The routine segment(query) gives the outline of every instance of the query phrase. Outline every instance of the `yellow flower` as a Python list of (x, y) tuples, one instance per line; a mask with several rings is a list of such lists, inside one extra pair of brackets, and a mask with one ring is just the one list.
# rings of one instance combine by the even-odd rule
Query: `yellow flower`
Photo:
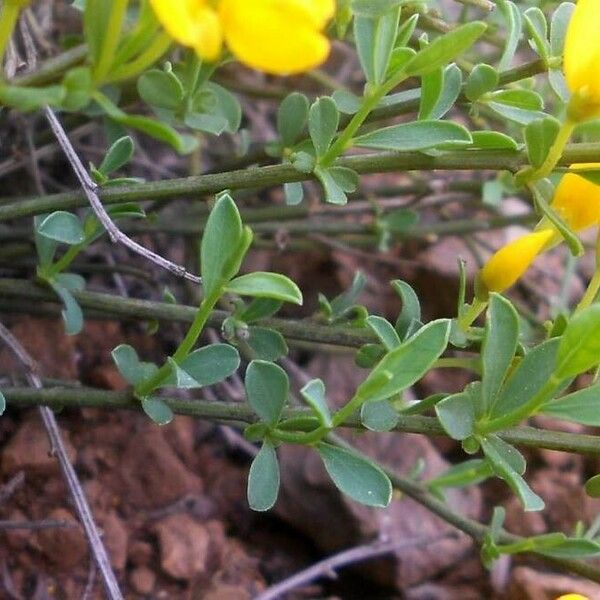
[(556, 598), (556, 600), (589, 600), (589, 598), (580, 594), (572, 593), (573, 594), (568, 594), (560, 596), (561, 597)]
[[(535, 230), (505, 245), (492, 256), (480, 271), (478, 279), (485, 292), (501, 292), (512, 286), (526, 271), (538, 255), (560, 241), (561, 237), (557, 230), (543, 219)], [(556, 190), (552, 204), (553, 208), (574, 231), (578, 232), (600, 223), (600, 186), (595, 184), (580, 176), (569, 172), (563, 177)], [(600, 168), (599, 164), (574, 164), (571, 169)]]
[(201, 59), (215, 61), (219, 57), (224, 41), (237, 59), (248, 66), (273, 74), (284, 75), (307, 71), (323, 63), (327, 58), (330, 48), (329, 40), (321, 33), (335, 12), (335, 0), (150, 0), (159, 20), (170, 36), (183, 45), (193, 48)]
[(594, 117), (600, 114), (600, 79), (597, 74), (600, 67), (600, 38), (598, 34), (600, 30), (600, 2), (596, 0), (579, 0), (574, 11), (567, 30), (564, 52), (564, 70), (568, 86), (573, 96), (570, 108), (571, 117), (578, 120)]

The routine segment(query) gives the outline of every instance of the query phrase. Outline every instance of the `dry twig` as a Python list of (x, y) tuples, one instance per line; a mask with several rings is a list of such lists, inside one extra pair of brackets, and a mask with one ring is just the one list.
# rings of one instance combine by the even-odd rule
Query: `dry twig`
[(99, 221), (108, 233), (112, 243), (120, 243), (144, 258), (179, 277), (183, 277), (195, 283), (201, 283), (201, 278), (188, 272), (185, 268), (170, 261), (139, 244), (123, 233), (114, 223), (105, 209), (98, 194), (98, 187), (92, 180), (73, 147), (60, 122), (50, 107), (45, 107), (44, 112), (52, 130), (76, 176), (79, 181), (85, 196)]
[[(118, 583), (112, 570), (109, 559), (101, 538), (86, 497), (74, 469), (69, 460), (65, 446), (54, 414), (50, 408), (44, 406), (39, 408), (40, 413), (49, 438), (52, 450), (57, 456), (65, 481), (69, 490), (78, 515), (84, 529), (91, 551), (102, 577), (107, 597), (111, 600), (123, 600)], [(42, 384), (37, 372), (36, 364), (19, 342), (5, 326), (0, 323), (0, 338), (7, 346), (21, 364), (25, 370), (27, 378), (31, 386), (38, 389), (42, 389)]]

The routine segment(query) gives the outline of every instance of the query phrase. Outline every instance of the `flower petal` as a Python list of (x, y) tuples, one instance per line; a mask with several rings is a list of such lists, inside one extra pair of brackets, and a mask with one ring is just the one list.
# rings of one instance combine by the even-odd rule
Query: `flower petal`
[(330, 1), (304, 0), (256, 0), (252, 2), (245, 0), (221, 0), (219, 7), (222, 25), (226, 41), (230, 49), (240, 62), (268, 73), (285, 75), (307, 71), (323, 63), (329, 54), (330, 45), (328, 39), (320, 32), (333, 9)]
[(222, 34), (218, 15), (214, 10), (206, 5), (205, 0), (150, 0), (154, 11), (160, 23), (171, 37), (182, 45), (194, 48), (200, 57), (209, 60), (214, 60), (219, 56), (222, 45)]
[[(595, 184), (584, 178), (573, 173), (567, 173), (562, 179), (557, 187), (552, 204), (553, 207), (557, 212), (574, 231), (580, 231), (600, 223), (600, 186)], [(592, 168), (600, 169), (600, 164), (579, 164), (572, 165), (571, 169)]]
[(585, 95), (592, 103), (600, 103), (600, 79), (597, 72), (600, 67), (600, 2), (596, 0), (579, 0), (574, 11), (567, 30), (564, 53), (564, 70), (568, 85), (573, 94), (579, 93)]
[(538, 254), (544, 250), (546, 245), (555, 237), (556, 233), (553, 229), (544, 229), (529, 233), (504, 246), (492, 256), (480, 271), (480, 281), (488, 291), (501, 292), (512, 286), (526, 271)]

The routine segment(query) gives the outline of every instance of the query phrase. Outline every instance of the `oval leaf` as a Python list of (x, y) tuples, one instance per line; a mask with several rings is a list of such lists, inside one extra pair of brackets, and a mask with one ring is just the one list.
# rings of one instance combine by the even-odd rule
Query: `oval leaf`
[(321, 442), (318, 447), (318, 451), (329, 475), (336, 486), (340, 491), (361, 504), (376, 507), (385, 507), (390, 503), (392, 495), (392, 485), (386, 474), (377, 466), (361, 456), (347, 450)]
[(249, 471), (247, 493), (248, 502), (251, 509), (257, 511), (265, 511), (270, 509), (276, 502), (279, 490), (280, 482), (280, 476), (279, 467), (275, 450), (270, 444), (265, 442), (253, 461)]
[(354, 144), (361, 147), (397, 151), (412, 151), (429, 149), (442, 144), (470, 145), (472, 141), (471, 135), (465, 128), (458, 124), (446, 121), (423, 120), (417, 122), (395, 125), (374, 131), (358, 137), (354, 140)]
[(271, 298), (296, 304), (301, 305), (303, 301), (302, 293), (296, 284), (288, 278), (281, 274), (266, 272), (254, 272), (249, 274), (241, 276), (229, 282), (226, 287), (225, 291), (245, 296)]

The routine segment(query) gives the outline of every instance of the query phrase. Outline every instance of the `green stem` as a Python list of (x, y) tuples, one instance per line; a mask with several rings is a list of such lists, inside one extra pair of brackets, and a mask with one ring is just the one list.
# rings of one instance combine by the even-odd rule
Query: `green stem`
[(467, 332), (473, 323), (477, 318), (485, 309), (487, 306), (487, 301), (480, 300), (476, 297), (471, 305), (459, 316), (458, 321), (459, 326), (463, 332)]
[(284, 431), (280, 429), (274, 429), (271, 433), (272, 437), (282, 442), (300, 445), (314, 445), (321, 441), (330, 431), (328, 428), (322, 426), (308, 432)]
[(561, 383), (553, 375), (539, 392), (528, 401), (515, 410), (509, 413), (497, 418), (479, 423), (477, 427), (477, 433), (483, 435), (505, 429), (519, 423), (523, 420), (536, 414), (543, 405), (557, 390)]
[[(107, 188), (102, 190), (102, 200), (105, 205), (138, 200), (174, 199), (183, 196), (192, 197), (202, 202), (206, 195), (220, 192), (224, 189), (236, 190), (252, 188), (261, 188), (314, 179), (313, 175), (301, 173), (292, 166), (286, 164), (240, 169), (220, 173)], [(462, 150), (431, 156), (418, 152), (394, 153), (386, 152), (344, 157), (336, 161), (334, 165), (350, 168), (361, 174), (422, 170), (505, 170), (514, 171), (526, 163), (525, 153), (512, 150)], [(13, 218), (87, 206), (88, 201), (80, 190), (37, 197), (0, 200), (0, 221)], [(592, 162), (597, 161), (600, 144), (596, 143), (571, 144), (564, 153), (561, 164)]]
[(345, 405), (341, 408), (334, 414), (332, 418), (332, 422), (333, 428), (337, 427), (341, 425), (356, 412), (357, 412), (365, 401), (365, 398), (358, 395), (356, 395)]
[(322, 167), (330, 167), (336, 159), (341, 156), (344, 152), (351, 144), (353, 138), (368, 117), (386, 95), (403, 81), (407, 76), (401, 71), (389, 80), (369, 91), (365, 96), (362, 105), (339, 136), (319, 162)]
[[(2, 391), (10, 407), (21, 409), (43, 405), (56, 409), (66, 408), (73, 409), (89, 407), (104, 410), (124, 410), (141, 411), (140, 402), (128, 391), (111, 391), (86, 387), (77, 382), (61, 382), (59, 387), (48, 387), (40, 390), (27, 387), (3, 387)], [(524, 447), (541, 448), (592, 456), (600, 456), (600, 446), (596, 435), (551, 431), (529, 427), (521, 426), (498, 432), (499, 436), (508, 443)], [(225, 422), (246, 425), (255, 423), (259, 420), (253, 409), (247, 403), (196, 400), (192, 402), (171, 397), (160, 396), (162, 400), (177, 414), (218, 422)], [(448, 437), (437, 419), (433, 417), (400, 415), (394, 430), (398, 432), (422, 434), (431, 437)], [(300, 408), (287, 409), (283, 413), (283, 419), (295, 419), (315, 416), (310, 409)], [(358, 417), (350, 417), (342, 427), (362, 430), (364, 429)]]
[(133, 78), (155, 63), (168, 49), (172, 42), (171, 38), (165, 33), (160, 33), (147, 49), (133, 60), (115, 69), (113, 73), (106, 74), (104, 81), (107, 83), (114, 83)]
[[(175, 362), (179, 364), (188, 356), (196, 343), (222, 293), (222, 289), (219, 286), (213, 293), (203, 299), (193, 321), (184, 338), (175, 352), (172, 357)], [(171, 373), (171, 367), (168, 363), (164, 363), (156, 373), (152, 377), (145, 381), (136, 388), (136, 396), (140, 398), (148, 397)]]
[(549, 151), (542, 165), (536, 169), (531, 170), (527, 169), (520, 174), (516, 178), (517, 183), (521, 183), (531, 182), (545, 178), (549, 176), (557, 165), (570, 138), (576, 125), (574, 121), (567, 119), (561, 126), (556, 138)]
[(51, 265), (44, 271), (43, 275), (49, 278), (51, 278), (64, 271), (70, 266), (73, 261), (88, 244), (89, 243), (84, 243), (72, 246), (64, 254), (57, 262)]
[(600, 268), (594, 274), (588, 286), (584, 295), (579, 303), (576, 308), (574, 314), (577, 314), (592, 304), (598, 295), (600, 291)]
[(124, 19), (128, 8), (129, 0), (113, 0), (111, 4), (109, 18), (102, 36), (102, 45), (97, 63), (94, 68), (93, 78), (96, 84), (102, 84), (111, 69), (120, 40)]
[(2, 4), (2, 8), (0, 14), (0, 64), (4, 56), (8, 44), (11, 38), (19, 16), (21, 8), (19, 4), (10, 0), (5, 0)]

